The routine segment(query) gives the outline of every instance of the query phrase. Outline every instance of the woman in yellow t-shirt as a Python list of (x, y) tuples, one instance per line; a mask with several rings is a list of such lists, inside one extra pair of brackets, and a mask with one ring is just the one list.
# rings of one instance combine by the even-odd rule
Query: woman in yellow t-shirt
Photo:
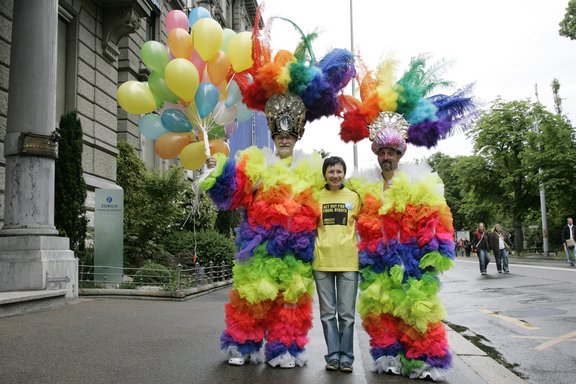
[(326, 370), (333, 371), (351, 372), (354, 359), (353, 344), (356, 300), (358, 285), (358, 253), (355, 226), (355, 218), (359, 210), (360, 199), (356, 193), (343, 186), (347, 165), (341, 157), (330, 157), (325, 159), (322, 170), (326, 183), (325, 188), (320, 191), (318, 199), (321, 213), (315, 245), (313, 269), (319, 300), (320, 312), (324, 335), (327, 346), (327, 353), (324, 357), (326, 361)]

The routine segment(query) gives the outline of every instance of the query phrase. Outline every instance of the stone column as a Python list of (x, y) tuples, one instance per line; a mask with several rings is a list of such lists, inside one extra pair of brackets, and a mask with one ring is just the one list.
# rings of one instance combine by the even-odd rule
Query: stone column
[(58, 0), (19, 0), (14, 2), (12, 40), (11, 48), (7, 132), (5, 139), (6, 176), (4, 225), (0, 232), (0, 291), (42, 290), (53, 287), (49, 280), (68, 277), (70, 282), (66, 284), (68, 297), (77, 297), (77, 261), (69, 247), (69, 239), (55, 236), (59, 234), (54, 225), (54, 180), (57, 146), (55, 138), (52, 134), (56, 126), (56, 68)]

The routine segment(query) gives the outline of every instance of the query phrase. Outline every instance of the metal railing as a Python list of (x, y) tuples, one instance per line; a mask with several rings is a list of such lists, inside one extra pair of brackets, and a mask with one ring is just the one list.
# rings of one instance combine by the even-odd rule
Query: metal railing
[(211, 262), (207, 265), (201, 265), (197, 263), (191, 268), (184, 268), (179, 264), (176, 269), (132, 268), (126, 268), (107, 266), (101, 266), (79, 265), (79, 282), (80, 288), (106, 288), (129, 289), (152, 289), (154, 288), (169, 291), (179, 290), (203, 286), (230, 279), (232, 278), (232, 265), (224, 262), (217, 264)]

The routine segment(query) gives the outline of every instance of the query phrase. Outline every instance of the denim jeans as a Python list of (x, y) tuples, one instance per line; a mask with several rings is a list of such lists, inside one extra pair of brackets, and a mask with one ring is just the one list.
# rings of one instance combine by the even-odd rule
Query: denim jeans
[(567, 259), (570, 265), (573, 266), (575, 262), (575, 250), (576, 249), (572, 248), (565, 247), (566, 251)]
[(489, 263), (490, 259), (488, 251), (483, 249), (478, 249), (478, 253), (480, 268), (480, 272), (487, 272), (487, 267)]
[(506, 249), (500, 249), (499, 252), (498, 257), (496, 257), (497, 268), (499, 272), (500, 271), (509, 272), (509, 265), (508, 250)]
[(358, 285), (358, 272), (330, 272), (314, 271), (314, 275), (319, 299), (320, 315), (325, 339), (327, 347), (327, 353), (324, 357), (327, 363), (331, 360), (337, 360), (341, 362), (348, 362), (352, 364), (354, 360), (353, 345), (356, 300)]

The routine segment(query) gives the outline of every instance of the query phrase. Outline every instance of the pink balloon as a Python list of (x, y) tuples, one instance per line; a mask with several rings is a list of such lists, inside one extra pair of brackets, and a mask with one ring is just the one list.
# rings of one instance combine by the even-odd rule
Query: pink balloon
[(189, 59), (194, 65), (197, 69), (198, 73), (200, 76), (200, 82), (204, 81), (203, 80), (205, 70), (206, 66), (206, 62), (202, 59), (196, 51), (197, 50), (193, 50), (191, 55)]
[(187, 15), (183, 11), (179, 10), (174, 10), (169, 12), (166, 18), (166, 28), (168, 33), (175, 28), (182, 28), (188, 32), (190, 28), (189, 27), (189, 23)]

